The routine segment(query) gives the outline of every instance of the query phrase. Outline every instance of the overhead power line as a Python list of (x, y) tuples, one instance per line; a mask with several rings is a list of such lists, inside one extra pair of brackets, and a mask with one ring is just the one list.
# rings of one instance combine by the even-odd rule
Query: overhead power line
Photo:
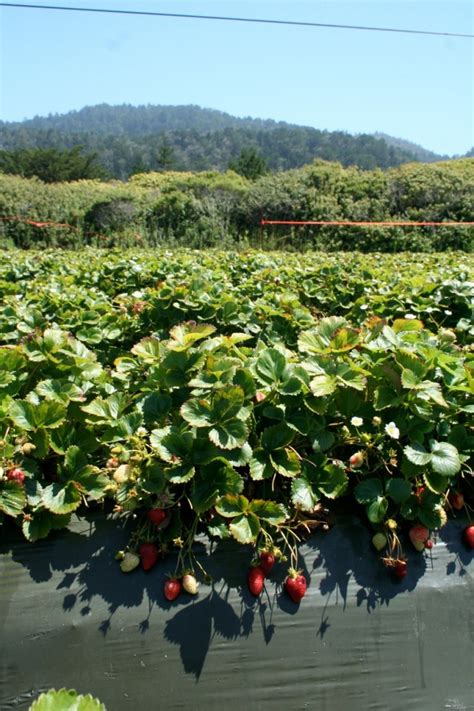
[(20, 3), (8, 3), (0, 2), (0, 7), (5, 7), (29, 9), (94, 13), (174, 18), (217, 21), (276, 25), (353, 30), (396, 33), (437, 36), (474, 38), (474, 34), (444, 32), (425, 30), (384, 27), (351, 25), (330, 23), (254, 18), (174, 13), (169, 13), (149, 11), (110, 9), (102, 8), (70, 7), (52, 5), (36, 5)]

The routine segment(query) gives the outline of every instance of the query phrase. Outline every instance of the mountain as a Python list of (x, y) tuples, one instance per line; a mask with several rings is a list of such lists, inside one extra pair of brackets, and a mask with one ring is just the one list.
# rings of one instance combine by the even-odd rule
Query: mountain
[(111, 176), (125, 180), (131, 173), (164, 169), (187, 170), (225, 170), (245, 149), (254, 148), (264, 159), (269, 170), (275, 171), (296, 168), (311, 162), (317, 158), (340, 162), (343, 166), (356, 165), (364, 169), (387, 168), (408, 162), (438, 160), (438, 156), (414, 144), (383, 135), (360, 134), (355, 136), (339, 131), (334, 132), (269, 120), (235, 117), (223, 112), (192, 105), (186, 106), (141, 106), (101, 104), (66, 113), (34, 118), (20, 122), (0, 122), (0, 148), (6, 150), (29, 148), (50, 148), (63, 149), (81, 146), (85, 152), (95, 152), (103, 166)]
[(385, 140), (388, 145), (398, 148), (411, 153), (415, 156), (418, 161), (427, 163), (440, 161), (449, 159), (450, 156), (438, 154), (423, 147), (413, 142), (403, 139), (391, 136), (382, 132), (376, 132), (374, 136)]

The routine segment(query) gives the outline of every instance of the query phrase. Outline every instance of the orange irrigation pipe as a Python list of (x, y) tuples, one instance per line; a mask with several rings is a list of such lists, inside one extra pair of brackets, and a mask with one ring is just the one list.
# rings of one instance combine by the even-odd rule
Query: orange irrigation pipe
[(452, 222), (440, 222), (430, 221), (432, 222), (422, 221), (418, 222), (412, 221), (380, 221), (376, 222), (372, 221), (301, 221), (279, 220), (267, 220), (261, 219), (260, 226), (271, 225), (296, 225), (339, 226), (389, 227), (408, 226), (474, 226), (474, 221)]

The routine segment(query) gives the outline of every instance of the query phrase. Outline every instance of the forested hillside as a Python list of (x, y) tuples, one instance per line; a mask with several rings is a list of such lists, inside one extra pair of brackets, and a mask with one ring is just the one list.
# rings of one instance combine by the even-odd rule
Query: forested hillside
[[(366, 134), (354, 136), (341, 131), (332, 132), (267, 120), (234, 117), (218, 111), (192, 106), (109, 106), (104, 104), (61, 115), (38, 117), (23, 122), (11, 123), (0, 122), (0, 147), (7, 151), (28, 148), (44, 148), (67, 149), (82, 146), (83, 153), (97, 153), (98, 160), (109, 176), (124, 180), (133, 173), (157, 170), (226, 170), (232, 162), (237, 160), (244, 150), (254, 149), (263, 159), (269, 171), (286, 170), (310, 163), (316, 158), (340, 162), (343, 166), (356, 165), (362, 169), (387, 168), (418, 159), (418, 155), (402, 146), (390, 145), (384, 138)], [(425, 151), (432, 161), (437, 155)]]

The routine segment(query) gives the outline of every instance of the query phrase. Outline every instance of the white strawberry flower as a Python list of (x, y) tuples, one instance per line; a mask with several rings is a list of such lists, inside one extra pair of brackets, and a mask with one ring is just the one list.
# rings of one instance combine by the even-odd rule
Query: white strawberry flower
[(363, 419), (359, 417), (355, 416), (351, 418), (351, 424), (356, 427), (359, 427), (363, 425)]
[(394, 422), (393, 421), (385, 425), (385, 431), (387, 435), (394, 439), (399, 439), (400, 433), (400, 432), (398, 428)]

